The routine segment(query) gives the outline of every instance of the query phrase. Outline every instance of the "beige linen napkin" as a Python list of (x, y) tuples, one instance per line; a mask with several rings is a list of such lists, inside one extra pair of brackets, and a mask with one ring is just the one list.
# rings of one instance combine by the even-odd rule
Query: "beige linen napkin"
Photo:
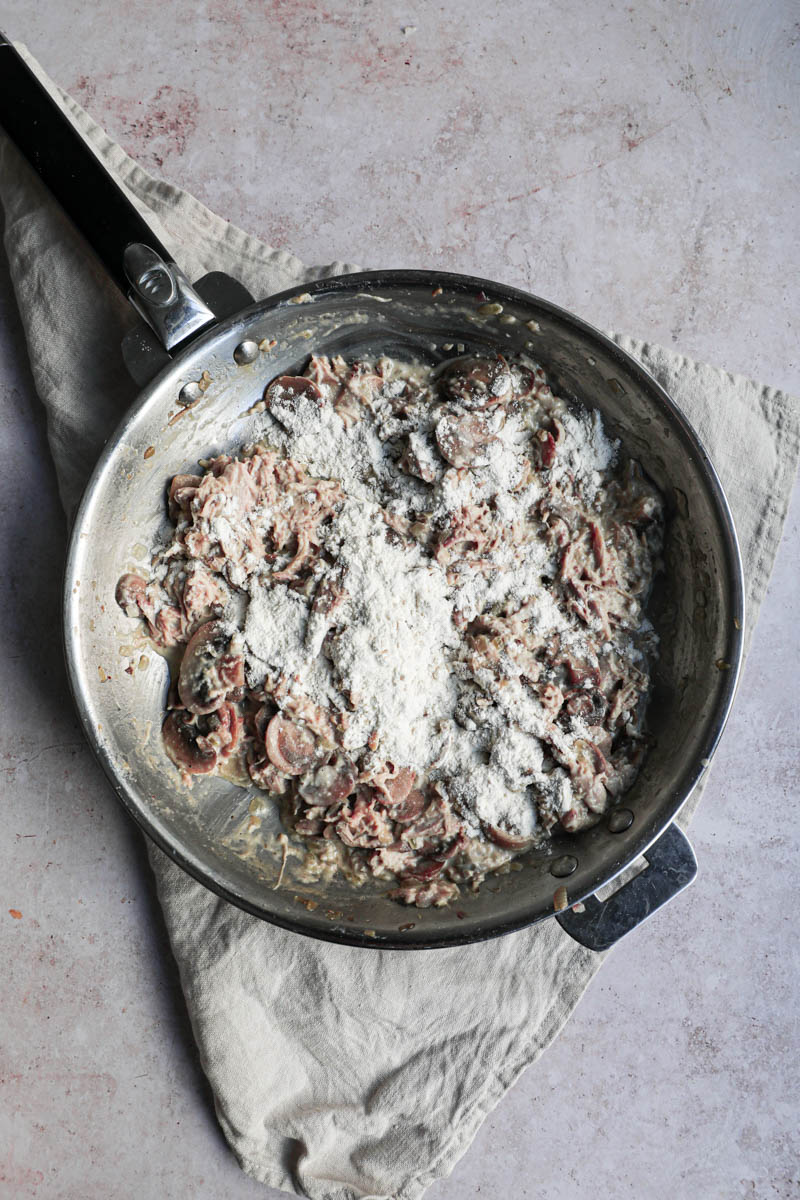
[[(316, 942), (261, 923), (214, 896), (151, 846), (151, 859), (195, 1034), (226, 1136), (245, 1171), (265, 1183), (319, 1200), (413, 1200), (436, 1178), (448, 1173), (506, 1089), (555, 1037), (603, 959), (573, 942), (554, 921), (489, 943), (459, 949), (410, 953), (362, 950)], [(136, 392), (120, 363), (119, 344), (134, 316), (15, 149), (1, 136), (0, 198), (6, 211), (5, 241), (39, 394), (47, 410), (50, 442), (65, 507), (72, 512), (99, 450)], [(797, 405), (783, 393), (621, 336), (616, 341), (644, 362), (682, 407), (704, 440), (729, 495), (740, 535), (747, 577), (748, 630), (751, 634), (776, 552), (798, 457), (800, 418)], [(270, 249), (211, 213), (190, 195), (144, 173), (77, 105), (35, 69), (120, 180), (191, 279), (216, 268), (230, 272), (259, 299), (299, 281), (351, 269), (340, 263), (309, 269), (290, 255)]]

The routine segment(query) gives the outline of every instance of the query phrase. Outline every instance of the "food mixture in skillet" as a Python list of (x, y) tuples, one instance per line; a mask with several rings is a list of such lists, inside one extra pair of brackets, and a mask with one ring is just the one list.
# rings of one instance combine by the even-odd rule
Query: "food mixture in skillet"
[(177, 475), (169, 486), (170, 539), (155, 552), (148, 579), (129, 573), (119, 580), (116, 599), (129, 615), (143, 617), (157, 646), (184, 648), (163, 727), (164, 749), (186, 778), (215, 771), (255, 785), (280, 805), (284, 824), (305, 843), (307, 879), (343, 870), (351, 880), (384, 879), (390, 897), (419, 906), (442, 905), (547, 836), (556, 823), (573, 832), (592, 824), (632, 784), (646, 745), (641, 725), (656, 637), (642, 612), (662, 544), (662, 504), (656, 489), (604, 434), (599, 414), (554, 396), (540, 367), (524, 359), (462, 357), (436, 370), (383, 358), (370, 362), (313, 356), (303, 376), (273, 379), (257, 407), (261, 441), (203, 464), (200, 474)]

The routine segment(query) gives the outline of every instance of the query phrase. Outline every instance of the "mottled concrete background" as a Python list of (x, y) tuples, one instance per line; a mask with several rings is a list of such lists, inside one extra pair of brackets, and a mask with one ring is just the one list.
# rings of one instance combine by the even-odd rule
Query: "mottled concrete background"
[[(800, 391), (797, 215), (800, 34), (793, 0), (608, 3), (504, 3), (402, 1), (191, 0), (0, 0), (0, 28), (26, 42), (48, 70), (146, 167), (192, 190), (217, 212), (309, 261), (350, 260), (373, 266), (429, 266), (481, 273), (540, 293), (601, 325), (655, 340), (780, 386)], [(278, 1196), (243, 1177), (223, 1144), (195, 1053), (138, 832), (124, 818), (84, 744), (67, 696), (58, 634), (58, 596), (65, 534), (5, 263), (0, 262), (0, 382), (4, 446), (4, 689), (0, 942), (0, 1196), (88, 1200), (194, 1200)], [(695, 887), (617, 949), (558, 1042), (500, 1104), (451, 1178), (430, 1189), (431, 1200), (484, 1196), (562, 1200), (770, 1200), (800, 1196), (796, 1081), (798, 960), (796, 934), (798, 750), (798, 506), (796, 502), (730, 726), (692, 833), (702, 870)]]

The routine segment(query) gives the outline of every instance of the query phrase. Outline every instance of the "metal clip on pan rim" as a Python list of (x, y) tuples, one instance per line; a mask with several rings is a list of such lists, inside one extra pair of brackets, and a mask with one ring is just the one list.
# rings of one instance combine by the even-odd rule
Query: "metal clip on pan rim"
[(166, 262), (156, 251), (141, 243), (131, 243), (126, 247), (123, 257), (124, 271), (130, 285), (128, 296), (131, 303), (156, 334), (167, 352), (175, 351), (192, 337), (215, 322), (215, 314), (201, 298), (178, 267), (172, 262)]

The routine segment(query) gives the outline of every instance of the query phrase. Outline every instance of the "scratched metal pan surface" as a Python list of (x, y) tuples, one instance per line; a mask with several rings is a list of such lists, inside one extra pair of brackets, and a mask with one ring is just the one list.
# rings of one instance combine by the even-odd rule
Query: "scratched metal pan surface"
[[(145, 388), (101, 456), (77, 514), (67, 566), (65, 625), (69, 674), (85, 732), (126, 809), (166, 852), (205, 885), (256, 916), (307, 935), (369, 947), (421, 948), (456, 944), (501, 934), (553, 916), (555, 888), (566, 885), (570, 905), (597, 891), (654, 843), (684, 804), (714, 751), (732, 701), (740, 662), (744, 614), (741, 566), (733, 523), (714, 469), (685, 418), (653, 378), (615, 344), (569, 313), (526, 293), (469, 277), (426, 272), (388, 271), (318, 281), (252, 306), (194, 341)], [(557, 832), (547, 848), (522, 855), (515, 870), (487, 879), (477, 894), (466, 893), (449, 908), (407, 909), (385, 898), (386, 884), (354, 888), (341, 879), (310, 885), (297, 876), (297, 859), (290, 855), (279, 887), (280, 857), (269, 835), (279, 832), (278, 814), (255, 835), (248, 833), (250, 802), (255, 792), (218, 778), (198, 778), (189, 791), (164, 752), (159, 735), (168, 683), (167, 663), (137, 640), (137, 622), (126, 617), (113, 601), (116, 582), (125, 571), (146, 571), (151, 547), (166, 527), (166, 488), (173, 474), (194, 471), (200, 459), (259, 438), (264, 418), (247, 413), (274, 375), (301, 372), (311, 351), (349, 356), (388, 355), (437, 363), (452, 355), (459, 342), (467, 352), (525, 352), (545, 366), (556, 390), (599, 408), (608, 429), (641, 464), (666, 496), (668, 515), (665, 566), (650, 607), (662, 645), (647, 722), (656, 741), (637, 780), (623, 800), (626, 819), (606, 820), (576, 836)], [(203, 377), (211, 380), (200, 401), (176, 420), (180, 389)], [(244, 340), (273, 345), (249, 363), (238, 364), (233, 353)]]

